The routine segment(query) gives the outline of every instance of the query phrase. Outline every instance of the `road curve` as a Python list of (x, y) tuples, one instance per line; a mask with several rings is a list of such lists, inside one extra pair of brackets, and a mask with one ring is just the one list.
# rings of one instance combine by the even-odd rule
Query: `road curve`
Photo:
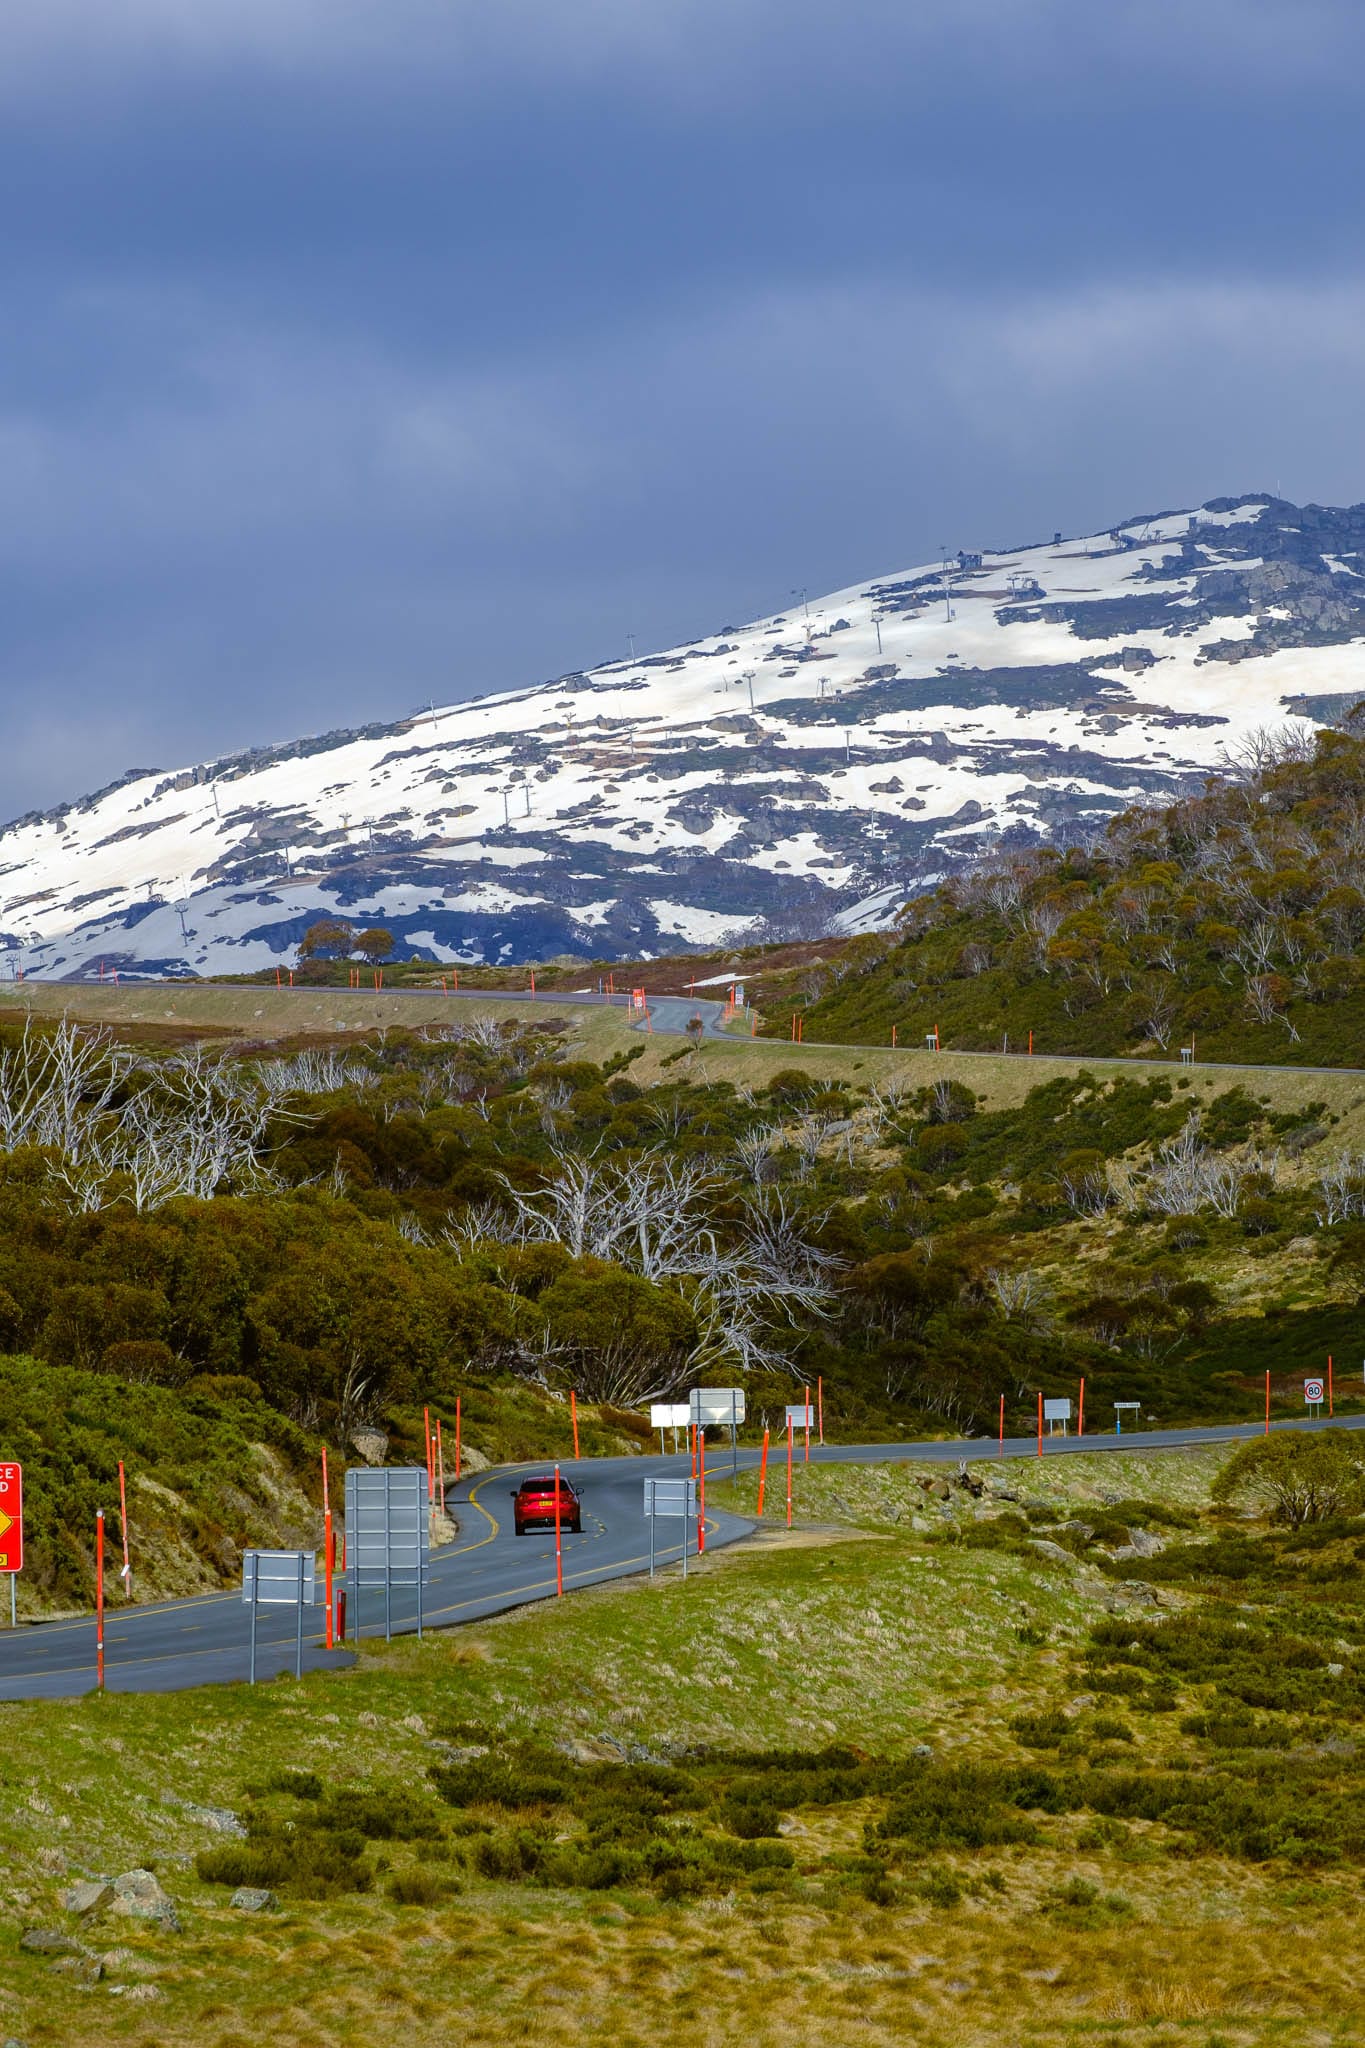
[[(462, 1527), (457, 1542), (435, 1554), (422, 1608), (424, 1627), (452, 1627), (555, 1596), (554, 1535), (514, 1535), (509, 1496), (520, 1473), (547, 1469), (538, 1461), (494, 1469), (447, 1488), (447, 1499)], [(111, 1607), (106, 1614), (106, 1687), (117, 1691), (169, 1691), (247, 1678), (249, 1617), (238, 1590), (142, 1606)], [(583, 1492), (584, 1530), (562, 1536), (565, 1593), (649, 1570), (649, 1527), (643, 1515), (643, 1479), (688, 1474), (688, 1457), (632, 1456), (562, 1463), (561, 1469)], [(0, 1701), (75, 1696), (95, 1689), (94, 1618), (84, 1617), (0, 1631)], [(906, 1463), (949, 1464), (998, 1458), (1037, 1461), (1037, 1441), (1032, 1436), (1007, 1438), (1002, 1449), (994, 1438), (811, 1447), (810, 1461), (821, 1464)], [(1262, 1432), (1257, 1424), (1044, 1439), (1044, 1461), (1083, 1452), (1164, 1451), (1251, 1439)], [(257, 1673), (263, 1679), (294, 1669), (295, 1611), (264, 1607), (258, 1611)], [(344, 1669), (356, 1660), (349, 1650), (327, 1652), (321, 1642), (322, 1609), (306, 1613), (303, 1669)], [(755, 1524), (707, 1503), (707, 1548), (730, 1545), (751, 1533)], [(681, 1523), (662, 1521), (656, 1527), (656, 1566), (676, 1570), (681, 1558)], [(411, 1633), (417, 1625), (412, 1591), (394, 1594), (389, 1622), (395, 1633)], [(364, 1637), (383, 1632), (383, 1597), (369, 1593), (358, 1618)], [(1275, 1424), (1281, 1429), (1365, 1428), (1364, 1416)], [(732, 1455), (718, 1449), (707, 1461), (712, 1482), (728, 1477)], [(776, 1454), (770, 1464), (770, 1506), (778, 1513), (783, 1468)], [(738, 1470), (753, 1469), (760, 1453), (744, 1446), (734, 1459)]]
[[(632, 1030), (682, 1036), (694, 1015), (702, 1016), (705, 1037), (748, 1043), (751, 1035), (742, 1028), (726, 1029), (726, 1004), (713, 998), (679, 994), (648, 994), (646, 1015), (633, 1011), (628, 993), (600, 994), (594, 991), (519, 991), (466, 988), (442, 991), (451, 1000), (538, 1006), (609, 1007), (626, 1013)], [(1106, 1055), (1064, 1052), (1013, 1052), (943, 1046), (943, 1058), (1029, 1061), (1041, 1069), (1055, 1062), (1128, 1071), (1171, 1068), (1186, 1075), (1197, 1071), (1298, 1076), (1365, 1078), (1365, 1067), (1196, 1060), (1189, 1063), (1147, 1055)], [(811, 1040), (801, 1042), (798, 1052), (884, 1052), (893, 1048), (869, 1043)], [(438, 992), (430, 986), (386, 988), (379, 992), (387, 996), (429, 997)], [(936, 1056), (912, 1042), (899, 1046), (899, 1052), (929, 1061)], [(354, 993), (359, 1000), (376, 992), (369, 990), (344, 990), (323, 985), (322, 993), (343, 997)], [(786, 1042), (780, 1036), (751, 1040), (769, 1047)], [(319, 993), (315, 985), (297, 989), (298, 994)], [(238, 988), (245, 984), (189, 984)]]

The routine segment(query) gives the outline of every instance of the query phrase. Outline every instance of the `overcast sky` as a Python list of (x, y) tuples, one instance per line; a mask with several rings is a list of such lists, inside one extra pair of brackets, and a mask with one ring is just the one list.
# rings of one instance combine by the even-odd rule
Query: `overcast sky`
[(0, 13), (0, 818), (93, 789), (133, 765), (166, 766), (541, 677), (703, 632), (960, 545), (1010, 544), (1247, 489), (1336, 502), (1365, 498), (1365, 261), (1360, 236), (1365, 8), (1355, 0), (515, 0), (5, 0)]

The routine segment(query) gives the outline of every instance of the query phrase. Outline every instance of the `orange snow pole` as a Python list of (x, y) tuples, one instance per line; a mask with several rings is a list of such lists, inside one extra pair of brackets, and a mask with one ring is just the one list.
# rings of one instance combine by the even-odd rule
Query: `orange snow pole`
[(325, 1647), (330, 1651), (334, 1646), (333, 1577), (333, 1527), (330, 1506), (327, 1450), (324, 1444), (321, 1452), (324, 1519), (324, 1569), (326, 1614), (325, 1619)]
[(891, 1028), (891, 1045), (892, 1049), (897, 1049), (897, 1028), (894, 1023)]
[(691, 1463), (691, 1479), (695, 1482), (697, 1475), (697, 1450), (696, 1439), (697, 1433), (695, 1425), (689, 1425), (689, 1440)]
[(104, 1510), (97, 1510), (96, 1517), (96, 1640), (97, 1688), (103, 1692), (104, 1685)]
[(760, 1520), (763, 1516), (767, 1466), (769, 1451), (769, 1431), (765, 1426), (761, 1455), (759, 1475), (757, 1503), (757, 1516)]
[(132, 1599), (132, 1578), (129, 1548), (129, 1537), (126, 1498), (125, 1468), (123, 1461), (118, 1462), (120, 1501), (120, 1514), (123, 1560), (123, 1564), (121, 1576), (124, 1582), (125, 1599)]
[(429, 1408), (424, 1407), (424, 1427), (429, 1503), (434, 1499), (435, 1479), (432, 1437)]
[(1043, 1395), (1040, 1389), (1037, 1396), (1037, 1455), (1040, 1459), (1043, 1454)]
[(277, 988), (282, 987), (282, 983), (281, 970), (277, 964), (275, 971), (276, 975)]
[(321, 1452), (321, 1570), (323, 1574), (323, 1590), (327, 1596), (327, 1620), (322, 1640), (331, 1650), (337, 1640), (332, 1615), (332, 1497), (327, 1490), (327, 1447), (324, 1443)]
[(789, 1529), (792, 1525), (792, 1476), (793, 1454), (793, 1424), (789, 1411), (787, 1419), (787, 1483), (786, 1506), (786, 1524)]
[(563, 1597), (563, 1588), (561, 1518), (560, 1495), (560, 1469), (557, 1463), (554, 1469), (555, 1503), (555, 1552), (557, 1597)]
[(1028, 1035), (1028, 1053), (1031, 1057), (1033, 1053), (1033, 1032), (1030, 1028)]
[(698, 1485), (697, 1545), (698, 1555), (705, 1552), (705, 1445), (704, 1428), (699, 1426), (698, 1433), (699, 1468)]
[(797, 1020), (796, 1013), (792, 1013), (791, 1022), (791, 1041), (796, 1042), (796, 1030)]
[(570, 1406), (575, 1460), (579, 1459), (580, 1454), (579, 1443), (579, 1434), (576, 1403), (576, 1392), (570, 1389)]
[(436, 1445), (438, 1484), (438, 1501), (443, 1511), (445, 1504), (445, 1481), (443, 1451), (442, 1428), (441, 1420), (438, 1415), (436, 1423)]
[(1079, 1385), (1078, 1412), (1078, 1425), (1077, 1434), (1079, 1438), (1084, 1435), (1084, 1406), (1085, 1376), (1081, 1375)]

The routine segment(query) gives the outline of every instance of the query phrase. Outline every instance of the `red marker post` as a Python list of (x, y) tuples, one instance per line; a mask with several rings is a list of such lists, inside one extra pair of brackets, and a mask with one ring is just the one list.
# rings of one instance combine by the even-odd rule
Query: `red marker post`
[(429, 1505), (434, 1501), (435, 1487), (435, 1478), (432, 1436), (429, 1407), (424, 1407), (424, 1429)]
[(120, 1514), (123, 1560), (121, 1575), (124, 1583), (125, 1597), (131, 1601), (132, 1595), (132, 1579), (129, 1546), (128, 1520), (127, 1516), (125, 1470), (123, 1461), (118, 1462), (120, 1501)]
[(557, 1597), (562, 1597), (563, 1591), (562, 1548), (560, 1490), (560, 1469), (557, 1464), (554, 1469), (555, 1499), (555, 1549)]
[(1079, 1385), (1078, 1410), (1078, 1423), (1077, 1434), (1079, 1438), (1084, 1435), (1084, 1408), (1085, 1376), (1081, 1375)]
[(103, 1510), (96, 1510), (96, 1642), (97, 1688), (102, 1692), (104, 1688), (104, 1546), (105, 1535)]
[(705, 1552), (705, 1446), (704, 1427), (698, 1426), (698, 1487), (697, 1548), (699, 1556)]
[(1037, 1455), (1040, 1459), (1043, 1455), (1043, 1395), (1040, 1389), (1037, 1398)]
[(444, 1513), (445, 1507), (445, 1481), (443, 1451), (442, 1428), (441, 1420), (438, 1415), (436, 1423), (436, 1448), (438, 1483), (438, 1503)]
[(789, 1529), (792, 1525), (792, 1478), (793, 1456), (793, 1423), (789, 1413), (787, 1423), (787, 1483), (786, 1506), (786, 1524)]
[(321, 1451), (324, 1522), (324, 1569), (326, 1614), (325, 1619), (325, 1647), (330, 1651), (335, 1643), (333, 1594), (334, 1576), (334, 1549), (332, 1517), (330, 1507), (328, 1463), (326, 1446)]
[(764, 1511), (764, 1499), (766, 1480), (766, 1473), (769, 1451), (769, 1430), (765, 1427), (761, 1454), (757, 1502), (757, 1517), (761, 1519)]

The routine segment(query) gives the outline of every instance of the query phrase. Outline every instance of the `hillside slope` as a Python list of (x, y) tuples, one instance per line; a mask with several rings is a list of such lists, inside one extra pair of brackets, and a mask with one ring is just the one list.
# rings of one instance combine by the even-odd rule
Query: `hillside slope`
[(1083, 840), (1129, 804), (1195, 788), (1228, 743), (1289, 713), (1328, 719), (1365, 691), (1365, 509), (1298, 508), (1262, 495), (1134, 521), (1088, 539), (976, 554), (868, 582), (663, 653), (381, 724), (177, 769), (134, 771), (100, 793), (0, 831), (0, 940), (14, 972), (88, 979), (102, 971), (209, 974), (265, 968), (284, 958), (319, 914), (383, 921), (402, 956), (494, 961), (636, 957), (757, 937), (796, 938), (876, 928), (914, 888), (988, 845)]
[(918, 1044), (935, 1031), (944, 1047), (1026, 1050), (1082, 1054), (1175, 1053), (1182, 1044), (1204, 1059), (1365, 1067), (1365, 737), (1327, 731), (1305, 748), (1291, 735), (1263, 743), (1260, 771), (1215, 781), (1198, 797), (1123, 815), (1090, 849), (1034, 850), (990, 861), (913, 902), (902, 915), (900, 940), (874, 936), (850, 943), (837, 958), (759, 986), (771, 1018), (792, 986), (814, 999), (804, 1017), (804, 1036), (852, 1042)]

